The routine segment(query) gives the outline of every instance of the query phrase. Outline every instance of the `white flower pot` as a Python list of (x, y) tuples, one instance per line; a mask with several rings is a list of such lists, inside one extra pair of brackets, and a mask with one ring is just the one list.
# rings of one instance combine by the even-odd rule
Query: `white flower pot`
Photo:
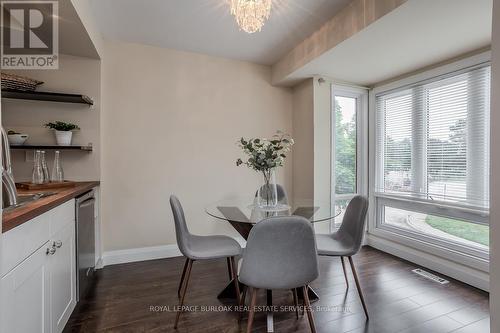
[(67, 146), (71, 145), (72, 135), (73, 134), (72, 131), (61, 131), (55, 130), (55, 133), (57, 145), (63, 146)]

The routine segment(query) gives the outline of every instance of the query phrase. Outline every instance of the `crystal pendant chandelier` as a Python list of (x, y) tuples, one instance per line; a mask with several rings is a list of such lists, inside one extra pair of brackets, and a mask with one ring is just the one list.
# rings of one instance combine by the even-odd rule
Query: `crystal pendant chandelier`
[(231, 4), (231, 14), (235, 16), (237, 24), (239, 25), (240, 29), (248, 33), (254, 33), (261, 30), (266, 20), (269, 18), (271, 10), (272, 0), (230, 0)]

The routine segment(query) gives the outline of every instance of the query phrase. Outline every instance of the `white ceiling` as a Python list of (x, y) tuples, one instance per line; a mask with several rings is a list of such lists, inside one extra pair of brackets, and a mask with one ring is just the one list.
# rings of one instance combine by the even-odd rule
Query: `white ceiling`
[(491, 44), (492, 14), (492, 0), (408, 0), (407, 2), (352, 37), (341, 43), (293, 73), (280, 83), (290, 85), (305, 78), (315, 75), (327, 76), (338, 80), (367, 86), (438, 63)]
[(311, 34), (346, 5), (351, 0), (274, 0), (271, 16), (261, 32), (250, 34), (240, 31), (229, 11), (228, 0), (91, 0), (91, 5), (101, 31), (106, 38), (195, 52), (269, 65), (273, 64), (300, 42)]

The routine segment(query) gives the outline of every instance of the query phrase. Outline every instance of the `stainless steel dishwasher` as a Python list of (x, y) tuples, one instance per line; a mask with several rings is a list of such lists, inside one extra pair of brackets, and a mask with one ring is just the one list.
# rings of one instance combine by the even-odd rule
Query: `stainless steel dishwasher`
[(94, 189), (76, 198), (76, 248), (77, 252), (76, 256), (77, 274), (77, 302), (84, 297), (90, 284), (94, 274), (95, 264), (95, 217), (94, 213), (95, 205)]

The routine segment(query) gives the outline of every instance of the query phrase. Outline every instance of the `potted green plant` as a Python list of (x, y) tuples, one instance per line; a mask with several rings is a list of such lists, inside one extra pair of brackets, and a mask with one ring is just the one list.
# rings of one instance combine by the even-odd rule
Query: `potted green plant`
[(43, 125), (46, 127), (54, 130), (57, 144), (61, 146), (67, 146), (71, 145), (73, 131), (81, 129), (77, 125), (60, 121), (55, 121), (54, 123), (50, 122)]
[(284, 165), (286, 154), (290, 151), (294, 141), (289, 134), (278, 131), (270, 140), (265, 138), (246, 139), (242, 138), (237, 142), (240, 147), (247, 156), (246, 160), (238, 158), (236, 162), (236, 166), (244, 165), (263, 175), (263, 185), (259, 188), (257, 196), (257, 205), (263, 209), (272, 209), (278, 205), (276, 181), (276, 169)]

